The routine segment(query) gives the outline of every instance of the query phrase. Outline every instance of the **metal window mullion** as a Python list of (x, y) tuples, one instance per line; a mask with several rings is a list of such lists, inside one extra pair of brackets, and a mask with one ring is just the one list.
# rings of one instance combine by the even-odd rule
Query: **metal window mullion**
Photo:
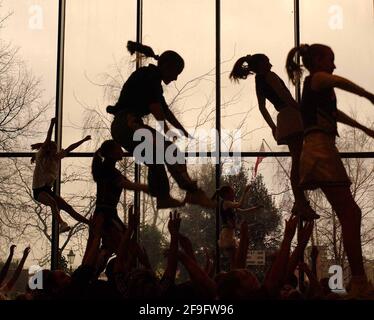
[[(299, 0), (294, 0), (294, 46), (296, 47), (300, 46), (300, 5)], [(298, 104), (301, 100), (301, 79), (297, 77), (295, 87), (295, 97)], [(303, 226), (303, 221), (300, 216), (298, 223), (297, 234), (297, 238), (298, 244), (300, 241), (301, 233)], [(299, 288), (302, 292), (304, 288), (304, 272), (301, 270), (299, 270)], [(300, 57), (297, 53), (297, 64), (300, 65)], [(303, 253), (300, 257), (300, 262), (304, 262), (304, 256)]]
[[(215, 12), (216, 16), (215, 30), (216, 44), (216, 53), (215, 51), (216, 59), (216, 124), (216, 131), (217, 135), (216, 144), (216, 156), (215, 179), (216, 189), (220, 188), (221, 168), (221, 64), (220, 66), (221, 60), (221, 29), (220, 31), (221, 23), (221, 6), (220, 0), (216, 0), (216, 8)], [(218, 244), (219, 235), (220, 231), (220, 206), (217, 205), (216, 212), (215, 228), (216, 268), (216, 273), (220, 272), (220, 250)]]
[[(141, 43), (142, 43), (142, 35), (143, 13), (143, 0), (137, 0), (137, 7), (136, 34), (136, 42)], [(138, 219), (140, 219), (140, 191), (134, 191), (134, 209), (137, 214)], [(136, 183), (140, 183), (141, 179), (141, 166), (135, 162), (134, 169), (135, 181)], [(138, 221), (137, 225), (138, 227), (136, 231), (135, 229), (135, 239), (137, 240), (139, 239), (140, 229), (139, 231), (140, 225), (139, 221)], [(137, 70), (141, 66), (140, 59), (136, 59), (136, 68)]]
[[(56, 119), (55, 130), (55, 140), (59, 151), (62, 147), (62, 132), (63, 98), (64, 67), (64, 56), (65, 34), (65, 24), (66, 2), (65, 0), (59, 0), (58, 36), (57, 51), (57, 62), (56, 85), (56, 92), (55, 115)], [(58, 268), (59, 254), (59, 225), (54, 216), (52, 214), (52, 232), (51, 255), (51, 270), (54, 270)], [(60, 195), (61, 187), (61, 168), (60, 166), (56, 181), (54, 185), (54, 190), (55, 194)]]

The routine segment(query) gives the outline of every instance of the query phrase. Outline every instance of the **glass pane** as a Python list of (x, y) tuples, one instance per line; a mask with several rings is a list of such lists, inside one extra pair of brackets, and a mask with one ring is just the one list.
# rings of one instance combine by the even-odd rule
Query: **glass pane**
[[(336, 69), (334, 73), (349, 79), (367, 90), (372, 92), (374, 87), (374, 78), (372, 74), (372, 58), (374, 54), (374, 32), (373, 23), (374, 8), (373, 1), (369, 0), (364, 0), (359, 2), (354, 2), (347, 0), (331, 1), (333, 0), (319, 0), (315, 1), (300, 1), (301, 15), (301, 42), (309, 44), (316, 43), (326, 44), (332, 48), (335, 54), (335, 61)], [(338, 108), (350, 115), (366, 126), (371, 126), (374, 113), (372, 104), (366, 99), (338, 89), (336, 91), (338, 104)], [(354, 145), (346, 146), (340, 150), (345, 151), (356, 151)], [(337, 129), (344, 130), (347, 126), (339, 124)], [(364, 151), (372, 151), (368, 146), (364, 146)]]
[[(208, 130), (215, 127), (215, 5), (214, 1), (205, 1), (193, 0), (188, 2), (180, 1), (146, 0), (143, 9), (143, 43), (152, 47), (157, 55), (167, 50), (174, 50), (182, 56), (185, 62), (185, 68), (176, 81), (163, 88), (166, 100), (182, 125), (195, 136), (196, 140), (189, 140), (190, 150), (198, 148), (197, 144), (201, 137)], [(156, 62), (151, 59), (147, 62), (155, 64)]]
[(58, 2), (45, 0), (34, 2), (23, 0), (15, 1), (5, 0), (1, 2), (0, 49), (0, 63), (1, 67), (0, 78), (1, 85), (0, 100), (0, 151), (30, 151), (30, 144), (44, 140), (49, 123), (49, 119), (54, 113), (54, 100), (56, 88), (57, 24)]
[(65, 66), (64, 75), (63, 144), (66, 146), (79, 140), (86, 134), (92, 134), (93, 141), (82, 146), (78, 151), (94, 151), (96, 146), (110, 136), (109, 130), (112, 117), (105, 110), (107, 106), (116, 102), (123, 84), (129, 75), (134, 69), (135, 63), (127, 52), (126, 46), (127, 40), (134, 40), (136, 36), (136, 1), (106, 0), (82, 0), (78, 1), (67, 1), (66, 18)]
[[(293, 19), (293, 0), (285, 0), (249, 1), (251, 2), (222, 0), (221, 34), (222, 48), (222, 78), (222, 129), (232, 130), (241, 127), (242, 144), (242, 151), (259, 151), (262, 139), (266, 139), (265, 151), (285, 151), (285, 146), (277, 146), (270, 129), (259, 111), (255, 88), (255, 75), (250, 76), (245, 80), (240, 80), (238, 84), (229, 80), (229, 75), (235, 63), (239, 58), (250, 54), (263, 53), (269, 57), (270, 62), (273, 66), (272, 70), (282, 78), (293, 95), (295, 90), (288, 82), (286, 77), (285, 66), (286, 55), (293, 45), (294, 38)], [(267, 101), (266, 106), (275, 123), (277, 113), (272, 104)]]

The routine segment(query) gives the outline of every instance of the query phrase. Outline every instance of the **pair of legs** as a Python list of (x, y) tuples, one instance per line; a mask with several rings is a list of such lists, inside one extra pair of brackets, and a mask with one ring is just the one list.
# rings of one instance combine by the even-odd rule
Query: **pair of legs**
[(305, 194), (304, 190), (299, 186), (300, 178), (299, 170), (300, 164), (300, 158), (303, 144), (303, 140), (302, 136), (300, 136), (295, 138), (288, 142), (288, 147), (290, 152), (292, 164), (291, 165), (291, 173), (290, 175), (291, 185), (295, 200), (295, 205), (294, 207), (295, 211), (302, 211), (296, 213), (300, 214), (304, 219), (316, 219), (320, 217), (314, 212), (310, 206)]
[[(148, 152), (151, 151), (153, 156), (149, 161), (145, 161), (145, 164), (148, 168), (148, 180), (149, 194), (157, 198), (157, 205), (159, 209), (182, 206), (186, 202), (198, 204), (208, 207), (214, 207), (215, 203), (208, 198), (202, 190), (197, 187), (197, 183), (191, 179), (187, 171), (186, 162), (185, 157), (173, 143), (165, 139), (163, 135), (150, 126), (144, 125), (141, 119), (129, 115), (123, 114), (115, 118), (112, 124), (111, 131), (113, 139), (129, 152), (133, 154), (137, 158), (136, 148), (142, 144), (142, 147), (149, 148)], [(165, 164), (168, 170), (181, 189), (187, 191), (186, 197), (184, 201), (179, 201), (170, 197), (170, 189), (169, 180), (165, 168)], [(153, 141), (135, 141), (134, 138), (135, 131), (141, 129), (148, 135), (146, 138), (150, 137)], [(162, 161), (157, 161), (160, 154), (163, 156)], [(171, 163), (169, 157), (176, 161)], [(171, 158), (170, 150), (174, 154)]]
[(61, 224), (66, 225), (66, 224), (61, 217), (60, 213), (60, 209), (66, 212), (73, 218), (79, 222), (81, 222), (87, 224), (90, 222), (85, 218), (74, 210), (71, 205), (70, 205), (62, 198), (60, 196), (54, 195), (53, 196), (48, 193), (44, 191), (39, 194), (37, 199), (36, 200), (45, 205), (50, 207), (54, 218)]

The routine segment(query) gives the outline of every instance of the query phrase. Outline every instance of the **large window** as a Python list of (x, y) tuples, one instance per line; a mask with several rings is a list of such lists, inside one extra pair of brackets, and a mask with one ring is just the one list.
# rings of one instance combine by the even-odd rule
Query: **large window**
[[(188, 151), (215, 151), (214, 134), (217, 106), (221, 110), (222, 151), (240, 151), (248, 153), (232, 162), (224, 158), (221, 184), (231, 183), (237, 186), (239, 197), (245, 184), (252, 184), (258, 193), (248, 205), (264, 200), (268, 205), (262, 218), (259, 213), (247, 219), (253, 233), (263, 230), (251, 245), (252, 249), (274, 249), (280, 243), (283, 218), (288, 217), (293, 200), (289, 179), (291, 158), (277, 152), (288, 152), (286, 146), (278, 146), (258, 108), (253, 75), (235, 85), (228, 77), (236, 59), (247, 54), (263, 53), (268, 56), (275, 72), (283, 79), (294, 96), (294, 88), (288, 81), (285, 70), (286, 55), (294, 45), (295, 32), (300, 34), (302, 43), (323, 43), (332, 47), (336, 56), (337, 73), (372, 91), (374, 85), (371, 63), (374, 52), (374, 9), (372, 1), (326, 0), (300, 1), (300, 30), (294, 30), (294, 0), (243, 1), (184, 0), (65, 0), (66, 4), (63, 83), (62, 124), (62, 146), (66, 147), (89, 134), (94, 138), (75, 151), (79, 154), (62, 161), (61, 194), (78, 212), (89, 215), (93, 212), (96, 188), (91, 175), (91, 156), (104, 140), (110, 138), (111, 117), (104, 108), (116, 102), (123, 84), (136, 67), (136, 60), (127, 52), (126, 43), (140, 36), (143, 43), (152, 47), (157, 54), (169, 49), (177, 52), (185, 59), (185, 68), (176, 82), (164, 87), (165, 98), (182, 124), (195, 136), (195, 140), (182, 140), (181, 146), (188, 145)], [(0, 147), (1, 156), (0, 185), (0, 251), (4, 257), (7, 246), (16, 240), (20, 246), (31, 243), (33, 247), (31, 264), (48, 264), (50, 259), (51, 211), (33, 200), (31, 187), (33, 168), (29, 160), (30, 144), (43, 140), (55, 108), (59, 1), (2, 0), (1, 4), (0, 27)], [(338, 147), (356, 158), (344, 159), (353, 183), (352, 189), (365, 215), (363, 236), (367, 241), (364, 248), (366, 257), (372, 257), (370, 238), (373, 218), (371, 210), (373, 164), (371, 159), (363, 159), (357, 152), (371, 152), (374, 143), (360, 132), (339, 125)], [(153, 261), (158, 262), (168, 239), (167, 222), (169, 210), (156, 210), (155, 200), (141, 194), (141, 238), (152, 253)], [(185, 221), (182, 231), (191, 237), (198, 252), (205, 245), (213, 249), (216, 245), (216, 212), (188, 206), (183, 211)], [(363, 98), (336, 89), (340, 109), (370, 127), (374, 113), (370, 103)], [(189, 157), (188, 170), (210, 197), (215, 191), (215, 163), (211, 159), (193, 156)], [(318, 194), (310, 193), (310, 200), (324, 212), (314, 234), (313, 243), (332, 249), (329, 236), (332, 216)], [(59, 237), (64, 257), (71, 248), (77, 257), (73, 265), (79, 265), (85, 248), (87, 229), (79, 225), (69, 237), (65, 234)], [(121, 217), (125, 222), (129, 205), (133, 203), (133, 192), (125, 192), (118, 209)], [(216, 83), (216, 32), (220, 29), (221, 84)], [(128, 156), (120, 166), (129, 179), (134, 179), (134, 160)], [(181, 200), (185, 195), (171, 178), (172, 195)], [(216, 3), (220, 3), (220, 28), (216, 28)], [(141, 166), (141, 182), (146, 183), (147, 167)], [(267, 107), (276, 122), (276, 111), (268, 102)], [(258, 151), (272, 152), (271, 156), (263, 157)], [(140, 64), (158, 63), (149, 58)], [(74, 225), (74, 221), (64, 215), (69, 224)], [(140, 30), (137, 25), (140, 16), (142, 22)], [(222, 104), (217, 105), (219, 92)], [(271, 221), (267, 226), (263, 217)]]

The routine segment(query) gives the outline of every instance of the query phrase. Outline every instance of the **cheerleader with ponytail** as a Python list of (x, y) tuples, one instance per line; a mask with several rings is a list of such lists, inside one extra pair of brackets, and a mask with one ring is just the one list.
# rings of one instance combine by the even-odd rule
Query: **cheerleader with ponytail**
[(220, 248), (224, 250), (228, 253), (230, 257), (233, 257), (233, 254), (236, 247), (236, 242), (235, 235), (236, 227), (237, 213), (252, 213), (263, 206), (257, 206), (249, 208), (243, 209), (242, 207), (247, 199), (250, 186), (246, 187), (240, 200), (241, 201), (235, 201), (235, 192), (231, 186), (223, 186), (218, 190), (217, 190), (212, 199), (219, 199), (220, 207), (221, 229), (219, 240), (219, 244)]
[(300, 107), (304, 128), (304, 141), (300, 161), (300, 184), (305, 190), (321, 189), (337, 215), (341, 225), (344, 247), (347, 254), (352, 276), (349, 292), (352, 297), (374, 297), (374, 290), (367, 280), (364, 269), (361, 244), (361, 212), (350, 190), (351, 182), (346, 172), (335, 144), (335, 140), (338, 135), (337, 121), (361, 130), (369, 136), (374, 138), (374, 131), (364, 126), (352, 119), (337, 108), (337, 102), (334, 88), (338, 88), (368, 99), (374, 104), (374, 95), (348, 80), (333, 74), (335, 68), (334, 59), (334, 53), (330, 47), (320, 44), (312, 44), (293, 48), (288, 54), (286, 68), (290, 79), (294, 84), (297, 78), (301, 77), (303, 70), (296, 62), (296, 55), (300, 54), (305, 69), (309, 70), (309, 74), (305, 79)]
[[(177, 153), (176, 158), (179, 163), (159, 163), (157, 153), (165, 153), (163, 159), (167, 159), (165, 152), (172, 144), (168, 124), (174, 126), (183, 135), (188, 138), (192, 138), (168, 107), (163, 95), (162, 82), (167, 85), (176, 80), (184, 68), (184, 61), (180, 55), (174, 51), (169, 50), (164, 52), (160, 55), (156, 55), (152, 48), (139, 43), (129, 41), (127, 47), (130, 54), (139, 53), (147, 58), (152, 58), (157, 61), (157, 65), (151, 64), (140, 68), (133, 72), (123, 86), (118, 101), (115, 106), (108, 106), (107, 111), (115, 116), (111, 126), (111, 132), (113, 139), (123, 147), (137, 159), (136, 147), (143, 142), (133, 138), (135, 132), (139, 129), (144, 129), (150, 134), (152, 141), (148, 147), (153, 155), (153, 159), (147, 159), (144, 164), (148, 166), (148, 179), (149, 193), (157, 199), (157, 209), (183, 206), (186, 202), (201, 205), (207, 207), (214, 207), (215, 205), (197, 185), (196, 181), (192, 180), (187, 171), (185, 157), (175, 145), (171, 147)], [(182, 201), (170, 197), (170, 187), (164, 164), (180, 187), (186, 191), (186, 198)], [(160, 123), (164, 132), (159, 132), (144, 123), (143, 118), (151, 114)], [(158, 141), (164, 141), (163, 147), (156, 143)], [(141, 163), (143, 159), (138, 159)]]
[(53, 215), (59, 224), (59, 232), (61, 233), (69, 231), (71, 229), (68, 225), (62, 218), (60, 214), (60, 210), (64, 210), (66, 212), (77, 221), (88, 224), (88, 220), (77, 212), (61, 197), (53, 192), (52, 188), (58, 174), (61, 160), (71, 152), (85, 142), (90, 140), (91, 136), (87, 136), (83, 139), (71, 145), (67, 149), (58, 150), (55, 142), (51, 140), (53, 129), (55, 122), (55, 118), (52, 118), (50, 124), (46, 139), (43, 143), (38, 143), (31, 145), (31, 150), (38, 150), (37, 153), (32, 156), (31, 163), (35, 163), (35, 168), (33, 176), (33, 196), (36, 201), (50, 207)]
[[(295, 201), (291, 212), (298, 215), (305, 220), (319, 219), (319, 215), (315, 213), (309, 204), (303, 190), (299, 187), (299, 160), (301, 152), (303, 140), (303, 127), (298, 103), (293, 98), (287, 87), (281, 78), (275, 73), (271, 71), (272, 66), (268, 57), (264, 54), (255, 54), (242, 57), (236, 62), (230, 75), (230, 79), (237, 82), (241, 79), (246, 79), (250, 74), (255, 74), (256, 93), (260, 112), (271, 129), (275, 140), (280, 145), (287, 145), (290, 152), (292, 162), (290, 178)], [(266, 107), (266, 99), (270, 102), (278, 112), (277, 119), (276, 125)]]
[(117, 206), (119, 202), (121, 194), (123, 190), (134, 190), (148, 193), (148, 186), (143, 184), (135, 183), (130, 181), (115, 167), (117, 162), (123, 159), (123, 152), (121, 146), (113, 140), (106, 140), (95, 153), (92, 162), (92, 174), (97, 186), (96, 205), (94, 215), (94, 220), (96, 215), (102, 215), (103, 221), (102, 240), (103, 238), (103, 247), (111, 254), (115, 252), (125, 228), (125, 225), (119, 217), (117, 211)]

